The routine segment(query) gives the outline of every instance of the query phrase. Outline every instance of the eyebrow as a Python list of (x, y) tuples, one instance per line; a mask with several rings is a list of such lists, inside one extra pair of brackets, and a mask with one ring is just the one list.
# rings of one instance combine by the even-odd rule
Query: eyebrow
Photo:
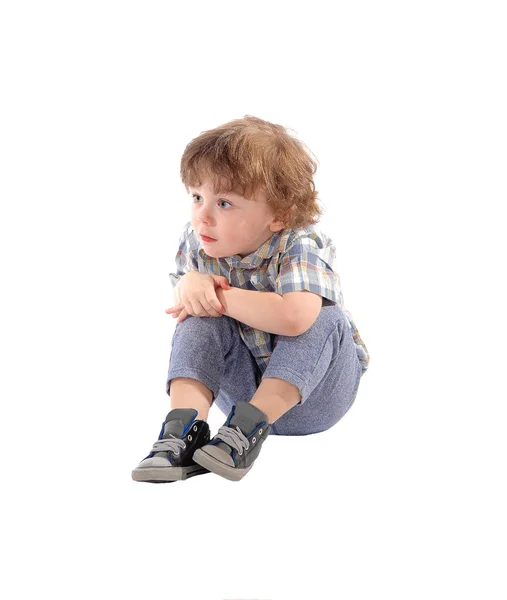
[[(230, 196), (240, 200), (244, 200), (244, 197), (234, 192), (225, 192), (221, 191), (219, 192), (218, 192), (217, 196)], [(196, 191), (198, 189), (196, 188), (189, 187), (191, 193), (194, 194), (199, 194), (200, 196), (200, 192)]]

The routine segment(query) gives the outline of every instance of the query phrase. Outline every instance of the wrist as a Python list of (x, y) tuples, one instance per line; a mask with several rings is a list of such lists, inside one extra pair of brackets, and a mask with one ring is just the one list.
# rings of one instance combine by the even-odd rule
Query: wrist
[(215, 292), (219, 301), (225, 309), (224, 314), (227, 312), (227, 306), (226, 306), (224, 290), (223, 288), (219, 286), (215, 290)]

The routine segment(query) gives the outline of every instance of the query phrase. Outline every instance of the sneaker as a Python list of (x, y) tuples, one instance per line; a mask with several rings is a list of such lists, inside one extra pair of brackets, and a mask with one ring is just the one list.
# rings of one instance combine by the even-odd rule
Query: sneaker
[(227, 479), (234, 481), (240, 480), (251, 468), (260, 451), (262, 444), (269, 434), (271, 427), (268, 423), (268, 418), (261, 410), (247, 402), (238, 401), (232, 410), (224, 424), (210, 442), (195, 452), (193, 456), (195, 462), (205, 468)]
[(136, 481), (158, 483), (182, 480), (197, 475), (209, 472), (193, 461), (192, 456), (196, 450), (210, 441), (210, 432), (208, 423), (202, 420), (195, 420), (198, 411), (194, 409), (171, 409), (164, 422), (158, 440), (154, 445), (151, 452), (132, 472), (132, 478)]

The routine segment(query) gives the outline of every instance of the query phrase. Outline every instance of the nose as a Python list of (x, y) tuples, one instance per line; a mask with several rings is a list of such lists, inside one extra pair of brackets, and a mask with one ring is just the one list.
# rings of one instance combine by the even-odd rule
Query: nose
[(211, 222), (212, 220), (212, 210), (211, 206), (204, 203), (198, 209), (198, 217), (199, 221), (200, 221), (207, 224)]

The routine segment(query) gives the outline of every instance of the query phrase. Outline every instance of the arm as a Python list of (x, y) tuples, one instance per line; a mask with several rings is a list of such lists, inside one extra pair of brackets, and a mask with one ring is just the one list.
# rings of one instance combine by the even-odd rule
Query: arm
[(282, 296), (274, 292), (252, 291), (234, 287), (226, 291), (219, 287), (215, 290), (219, 300), (225, 308), (224, 314), (241, 322), (253, 328), (269, 333), (288, 336), (297, 336), (293, 322), (292, 316), (289, 311)]
[(318, 317), (322, 307), (322, 296), (306, 290), (289, 292), (282, 295), (285, 302), (287, 312), (293, 316), (295, 331), (294, 335), (301, 335), (311, 328)]

